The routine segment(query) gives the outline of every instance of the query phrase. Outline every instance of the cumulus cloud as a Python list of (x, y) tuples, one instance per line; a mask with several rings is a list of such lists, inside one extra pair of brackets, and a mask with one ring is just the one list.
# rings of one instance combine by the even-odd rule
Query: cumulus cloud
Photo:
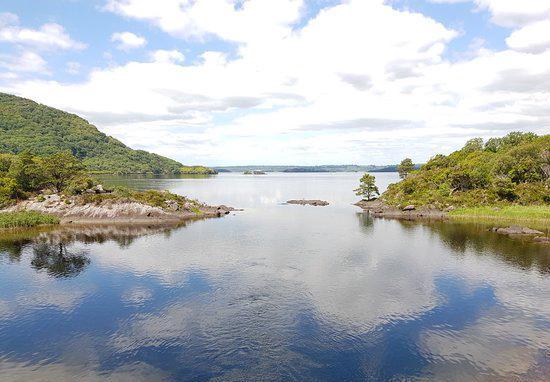
[(153, 2), (146, 0), (109, 0), (103, 9), (131, 18), (147, 21), (159, 27), (166, 32), (176, 36), (188, 38), (204, 38), (210, 36), (216, 36), (225, 40), (236, 41), (249, 41), (268, 36), (272, 39), (284, 37), (288, 32), (288, 26), (299, 19), (300, 11), (303, 6), (303, 0), (279, 0), (275, 2), (268, 2), (260, 0), (250, 0), (243, 2), (232, 0), (205, 0), (192, 2), (187, 0), (166, 0), (162, 2)]
[(157, 50), (150, 53), (151, 58), (154, 62), (165, 63), (181, 63), (185, 61), (185, 57), (182, 53), (177, 50)]
[(46, 61), (39, 55), (31, 51), (23, 51), (13, 54), (0, 54), (0, 66), (10, 71), (17, 72), (31, 72), (48, 73), (46, 66)]
[(531, 53), (540, 53), (550, 48), (550, 17), (549, 19), (529, 24), (520, 29), (513, 32), (506, 40), (507, 45), (511, 48), (515, 50)]
[[(212, 163), (267, 162), (280, 163), (282, 156), (295, 163), (343, 162), (391, 163), (409, 154), (414, 144), (414, 161), (425, 160), (436, 151), (455, 149), (471, 136), (487, 137), (506, 133), (511, 125), (541, 133), (548, 131), (550, 91), (548, 87), (549, 51), (544, 49), (545, 37), (529, 31), (537, 21), (516, 26), (507, 42), (510, 48), (499, 51), (480, 49), (454, 62), (445, 59), (445, 51), (458, 32), (420, 13), (394, 9), (388, 2), (352, 0), (325, 8), (308, 20), (304, 19), (303, 2), (288, 0), (271, 3), (266, 12), (253, 0), (242, 3), (213, 0), (196, 1), (168, 0), (155, 7), (142, 0), (112, 0), (107, 2), (106, 9), (129, 18), (146, 21), (177, 38), (231, 40), (232, 52), (207, 50), (188, 60), (180, 50), (156, 50), (144, 61), (135, 61), (94, 69), (85, 81), (71, 84), (40, 80), (13, 81), (3, 89), (87, 116), (106, 131), (131, 144), (184, 160), (181, 153)], [(219, 5), (224, 18), (215, 23), (201, 13), (205, 8)], [(493, 18), (502, 14), (500, 4), (480, 0), (476, 6), (491, 10)], [(387, 145), (397, 136), (412, 143), (408, 145)]]
[(112, 34), (111, 39), (112, 42), (118, 42), (117, 48), (123, 50), (129, 50), (139, 48), (145, 46), (147, 42), (146, 39), (131, 32), (117, 32)]
[(49, 50), (53, 49), (70, 50), (68, 49), (82, 50), (87, 46), (83, 43), (72, 39), (61, 25), (54, 23), (49, 23), (42, 25), (39, 29), (24, 28), (19, 25), (19, 21), (16, 15), (8, 13), (2, 13), (0, 16), (0, 42), (7, 42)]

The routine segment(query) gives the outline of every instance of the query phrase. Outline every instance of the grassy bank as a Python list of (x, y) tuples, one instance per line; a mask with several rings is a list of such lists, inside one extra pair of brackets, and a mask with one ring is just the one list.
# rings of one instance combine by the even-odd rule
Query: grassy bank
[(534, 225), (538, 227), (548, 227), (550, 224), (550, 206), (521, 206), (515, 205), (513, 206), (504, 206), (500, 208), (490, 207), (482, 207), (460, 208), (449, 213), (449, 216), (456, 219), (483, 221), (499, 221), (512, 223), (514, 222)]
[(41, 225), (46, 225), (59, 224), (59, 220), (57, 217), (36, 212), (30, 211), (26, 211), (22, 212), (18, 212), (0, 213), (0, 228), (12, 228), (29, 227), (33, 227)]

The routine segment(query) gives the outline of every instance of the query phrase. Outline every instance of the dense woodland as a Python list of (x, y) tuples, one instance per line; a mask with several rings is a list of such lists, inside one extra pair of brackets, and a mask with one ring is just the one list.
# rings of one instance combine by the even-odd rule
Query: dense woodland
[(20, 199), (24, 199), (45, 189), (49, 189), (53, 192), (65, 192), (71, 194), (78, 194), (93, 186), (94, 182), (87, 174), (81, 161), (68, 152), (59, 153), (40, 157), (34, 156), (27, 151), (18, 155), (10, 154), (0, 154), (0, 209)]
[(402, 206), (412, 204), (417, 206), (432, 205), (437, 208), (449, 206), (461, 207), (516, 204), (523, 205), (550, 205), (550, 135), (538, 136), (531, 133), (513, 132), (502, 138), (492, 138), (485, 142), (480, 138), (471, 139), (462, 149), (445, 156), (438, 153), (417, 171), (406, 171), (401, 175), (404, 179), (400, 182), (389, 186), (388, 190), (381, 197), (387, 204)]
[(133, 150), (117, 140), (100, 132), (97, 128), (78, 116), (36, 103), (30, 100), (3, 93), (0, 93), (0, 153), (8, 153), (17, 154), (27, 151), (36, 156), (46, 156), (61, 152), (69, 152), (84, 163), (89, 172), (96, 173), (127, 174), (133, 173), (138, 174), (160, 174), (179, 173), (182, 166), (179, 162), (141, 150)]

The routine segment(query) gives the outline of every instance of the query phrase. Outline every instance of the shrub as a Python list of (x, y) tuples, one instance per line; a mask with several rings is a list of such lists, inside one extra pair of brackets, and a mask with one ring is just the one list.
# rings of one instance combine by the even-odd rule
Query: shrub
[(28, 227), (32, 227), (40, 225), (53, 224), (58, 224), (59, 220), (57, 217), (36, 212), (32, 211), (25, 211), (21, 212), (5, 213), (0, 213), (0, 228), (9, 228)]

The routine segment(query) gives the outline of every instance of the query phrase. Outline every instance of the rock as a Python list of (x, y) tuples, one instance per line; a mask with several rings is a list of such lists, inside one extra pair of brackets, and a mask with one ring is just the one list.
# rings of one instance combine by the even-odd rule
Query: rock
[(543, 234), (543, 232), (531, 229), (526, 227), (514, 226), (509, 226), (511, 227), (501, 228), (493, 228), (493, 231), (499, 233), (499, 234), (516, 235), (538, 235)]
[(171, 210), (172, 211), (177, 211), (179, 210), (179, 206), (177, 201), (173, 200), (166, 200), (165, 203), (167, 205), (167, 209)]
[(549, 243), (550, 245), (550, 237), (539, 236), (534, 238), (533, 239), (534, 242), (543, 243)]
[(454, 206), (449, 206), (445, 208), (444, 211), (446, 212), (450, 212), (456, 209)]
[(329, 202), (321, 200), (307, 200), (303, 199), (301, 200), (289, 200), (285, 203), (290, 204), (304, 205), (321, 206), (325, 206), (329, 205)]
[(415, 210), (415, 206), (413, 205), (408, 205), (406, 206), (401, 210), (406, 211), (411, 211)]

